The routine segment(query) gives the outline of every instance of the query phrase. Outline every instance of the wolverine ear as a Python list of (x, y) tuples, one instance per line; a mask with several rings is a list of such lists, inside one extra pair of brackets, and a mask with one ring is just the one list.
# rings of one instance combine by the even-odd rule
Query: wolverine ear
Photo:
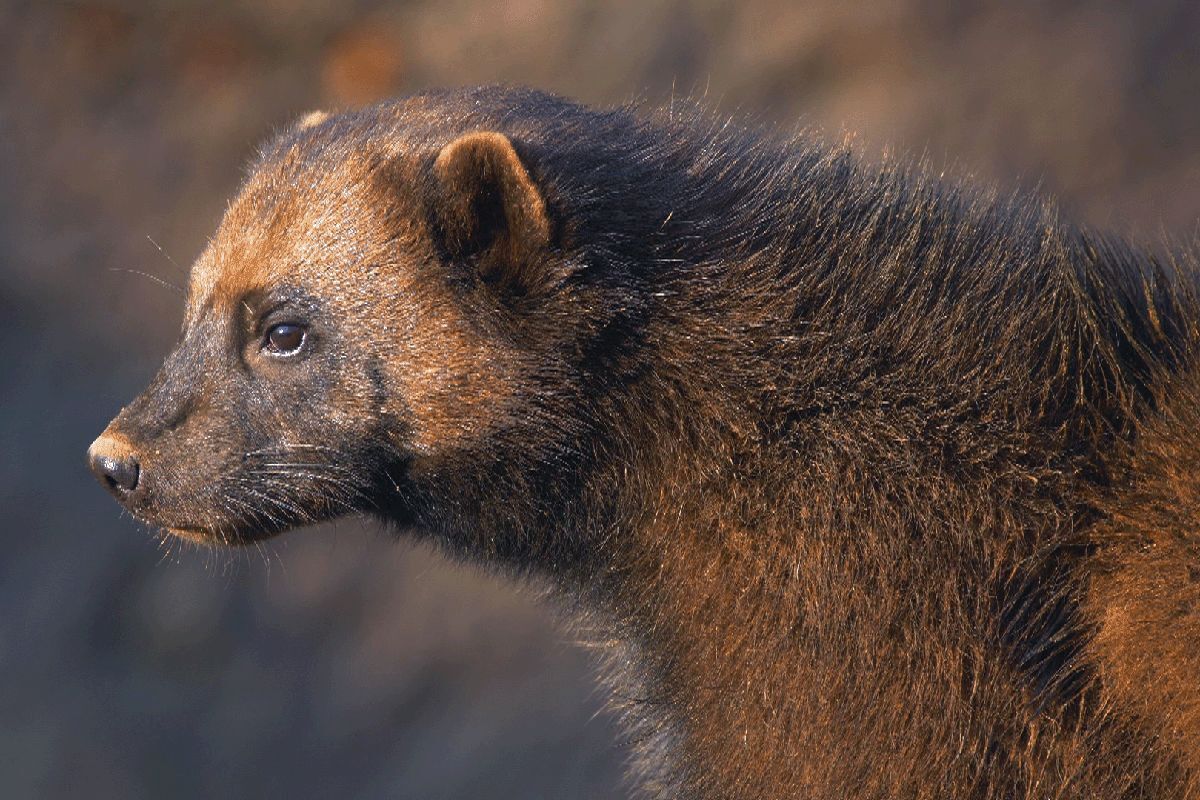
[(548, 276), (541, 274), (551, 240), (551, 226), (545, 198), (508, 138), (499, 132), (474, 132), (462, 136), (443, 146), (434, 163), (435, 180), (434, 216), (446, 249), (453, 258), (473, 261), (483, 280), (519, 294), (536, 289)]

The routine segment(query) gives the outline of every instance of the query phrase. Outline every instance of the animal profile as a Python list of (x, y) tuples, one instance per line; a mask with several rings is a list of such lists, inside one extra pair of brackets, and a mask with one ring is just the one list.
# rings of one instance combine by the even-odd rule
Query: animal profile
[(874, 165), (813, 139), (745, 128), (695, 109), (589, 108), (533, 90), (484, 88), (423, 93), (344, 114), (311, 114), (267, 143), (191, 273), (182, 339), (145, 392), (120, 413), (89, 451), (96, 476), (138, 518), (194, 541), (232, 546), (346, 514), (368, 514), (471, 562), (547, 577), (577, 618), (604, 643), (606, 674), (636, 743), (636, 783), (648, 798), (1188, 798), (1200, 793), (1200, 419), (1197, 403), (1197, 268), (1190, 254), (1161, 255), (1065, 221), (1048, 200), (950, 184), (909, 165)]

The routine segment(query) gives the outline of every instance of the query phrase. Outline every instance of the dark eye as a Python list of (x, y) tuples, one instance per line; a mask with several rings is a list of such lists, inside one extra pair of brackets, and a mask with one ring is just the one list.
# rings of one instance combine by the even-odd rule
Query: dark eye
[(305, 328), (300, 325), (289, 323), (273, 325), (267, 332), (265, 339), (264, 348), (267, 352), (276, 355), (291, 355), (298, 351), (305, 342)]

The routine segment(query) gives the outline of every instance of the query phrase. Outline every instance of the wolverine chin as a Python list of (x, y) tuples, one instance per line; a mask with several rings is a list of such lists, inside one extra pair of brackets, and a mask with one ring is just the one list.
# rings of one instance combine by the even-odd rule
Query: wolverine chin
[(301, 526), (304, 522), (292, 522), (280, 519), (251, 518), (237, 519), (207, 517), (203, 525), (187, 521), (155, 519), (148, 515), (139, 515), (143, 521), (174, 537), (193, 543), (213, 547), (237, 547), (244, 546), (280, 535)]
[(276, 530), (246, 524), (236, 527), (223, 525), (210, 527), (167, 525), (159, 526), (165, 533), (188, 542), (213, 547), (236, 547), (249, 545), (279, 535), (292, 528), (282, 527)]
[(201, 528), (173, 527), (168, 526), (161, 529), (166, 533), (174, 537), (196, 544), (200, 544), (208, 546), (219, 544), (225, 544), (215, 534), (210, 531)]

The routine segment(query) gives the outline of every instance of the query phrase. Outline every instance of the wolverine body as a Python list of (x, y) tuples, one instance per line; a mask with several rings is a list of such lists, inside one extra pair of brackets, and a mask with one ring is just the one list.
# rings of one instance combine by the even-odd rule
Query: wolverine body
[(267, 145), (192, 273), (182, 341), (145, 394), (123, 411), (90, 451), (99, 477), (139, 517), (196, 540), (235, 544), (353, 511), (372, 514), (470, 561), (547, 575), (608, 650), (607, 669), (639, 746), (639, 784), (648, 796), (703, 798), (860, 797), (1194, 797), (1200, 765), (1200, 536), (1197, 531), (1194, 265), (1168, 262), (1061, 221), (1048, 203), (1024, 197), (1002, 200), (949, 186), (910, 169), (866, 166), (847, 152), (716, 123), (700, 112), (595, 111), (534, 91), (480, 89), (428, 93), (343, 115), (311, 115)]

